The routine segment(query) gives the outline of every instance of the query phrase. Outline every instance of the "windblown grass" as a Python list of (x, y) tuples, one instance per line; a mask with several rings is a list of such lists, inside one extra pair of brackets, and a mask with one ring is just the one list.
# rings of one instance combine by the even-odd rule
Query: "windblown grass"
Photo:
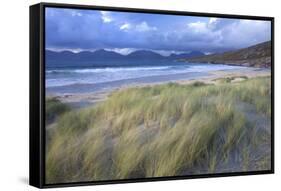
[(107, 100), (93, 107), (65, 113), (58, 118), (46, 154), (46, 183), (53, 183), (79, 181), (90, 181), (150, 177), (222, 172), (230, 172), (252, 170), (270, 169), (270, 123), (265, 122), (263, 126), (259, 125), (254, 118), (262, 117), (270, 121), (271, 101), (270, 77), (249, 79), (238, 83), (223, 83), (216, 85), (207, 85), (203, 83), (196, 83), (189, 85), (181, 85), (174, 83), (138, 88), (131, 88), (114, 92)]

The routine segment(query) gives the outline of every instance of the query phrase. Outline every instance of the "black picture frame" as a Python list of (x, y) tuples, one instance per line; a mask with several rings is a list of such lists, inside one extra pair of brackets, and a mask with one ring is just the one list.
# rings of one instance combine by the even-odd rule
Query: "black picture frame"
[[(95, 185), (104, 184), (127, 183), (159, 181), (200, 178), (221, 177), (265, 174), (270, 174), (274, 173), (274, 18), (270, 17), (226, 14), (190, 12), (163, 10), (143, 9), (112, 7), (80, 5), (67, 4), (45, 3), (41, 3), (30, 6), (30, 89), (30, 139), (29, 141), (30, 145), (29, 149), (30, 154), (29, 165), (29, 184), (39, 188), (47, 188), (73, 186)], [(128, 179), (104, 181), (74, 182), (68, 183), (46, 184), (45, 181), (45, 100), (45, 21), (45, 7), (68, 8), (74, 9), (97, 10), (127, 12), (150, 13), (193, 16), (207, 17), (230, 18), (256, 20), (271, 21), (271, 27), (271, 90), (272, 90), (271, 99), (271, 169), (263, 171), (254, 171), (225, 173), (209, 174), (187, 175), (185, 176), (161, 177), (148, 178)]]

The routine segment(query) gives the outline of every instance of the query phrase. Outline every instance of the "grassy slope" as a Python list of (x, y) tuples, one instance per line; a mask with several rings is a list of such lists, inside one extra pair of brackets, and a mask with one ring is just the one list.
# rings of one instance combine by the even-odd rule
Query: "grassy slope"
[(161, 176), (169, 176), (185, 174), (240, 171), (270, 169), (270, 118), (271, 113), (270, 95), (270, 78), (256, 78), (237, 83), (221, 83), (217, 85), (206, 85), (199, 83), (188, 85), (169, 84), (123, 90), (113, 93), (108, 100), (94, 107), (81, 110), (76, 110), (63, 114), (57, 121), (47, 148), (47, 183), (131, 178)]
[(260, 67), (267, 67), (265, 68), (271, 67), (271, 41), (266, 41), (268, 42), (261, 43), (250, 47), (228, 52), (215, 54), (208, 55), (194, 58), (187, 59), (183, 59), (192, 62), (196, 62), (203, 63), (201, 62), (220, 63), (249, 66)]

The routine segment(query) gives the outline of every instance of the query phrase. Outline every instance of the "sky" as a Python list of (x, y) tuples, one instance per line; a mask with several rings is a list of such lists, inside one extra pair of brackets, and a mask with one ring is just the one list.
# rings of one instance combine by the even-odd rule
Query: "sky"
[(207, 53), (211, 53), (237, 49), (247, 47), (262, 42), (270, 40), (271, 36), (271, 26), (269, 21), (248, 20), (189, 16), (167, 15), (136, 13), (90, 10), (69, 9), (55, 8), (46, 8), (46, 48), (57, 51), (68, 50), (75, 52), (87, 50), (93, 51), (99, 49), (104, 49), (114, 51), (125, 55), (140, 49), (153, 50), (163, 55), (168, 55), (172, 53), (179, 53), (197, 50)]

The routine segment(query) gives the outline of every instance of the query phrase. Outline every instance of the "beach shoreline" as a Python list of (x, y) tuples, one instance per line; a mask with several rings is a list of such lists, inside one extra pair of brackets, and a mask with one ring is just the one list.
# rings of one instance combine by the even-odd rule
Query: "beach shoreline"
[(236, 82), (251, 78), (260, 77), (271, 76), (271, 70), (262, 68), (251, 68), (249, 67), (244, 69), (222, 70), (212, 71), (208, 72), (207, 71), (208, 75), (198, 77), (198, 78), (185, 79), (171, 80), (158, 82), (146, 83), (135, 83), (123, 85), (122, 86), (99, 91), (76, 93), (47, 93), (46, 97), (53, 97), (57, 99), (63, 103), (69, 104), (72, 108), (83, 108), (94, 105), (98, 103), (106, 100), (110, 94), (116, 91), (136, 87), (142, 87), (159, 85), (169, 83), (174, 83), (186, 85), (187, 84), (191, 84), (197, 82), (201, 82), (207, 84), (214, 84), (219, 83), (219, 79), (229, 78), (233, 78), (232, 82)]

